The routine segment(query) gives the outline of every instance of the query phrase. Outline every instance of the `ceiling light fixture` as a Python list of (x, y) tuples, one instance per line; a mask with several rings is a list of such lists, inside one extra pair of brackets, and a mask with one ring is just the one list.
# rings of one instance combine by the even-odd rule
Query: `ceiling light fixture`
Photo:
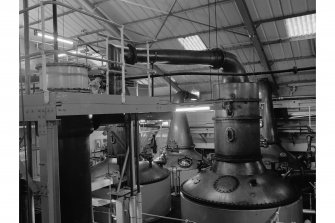
[[(59, 37), (58, 36), (57, 41), (73, 45), (73, 41), (67, 40)], [(52, 35), (46, 34), (44, 36), (45, 38), (50, 40), (54, 40), (54, 37)], [(39, 32), (38, 31), (37, 36), (42, 37), (42, 33)]]
[(193, 35), (195, 36), (190, 36), (183, 38), (178, 38), (178, 40), (183, 47), (187, 50), (206, 50), (207, 48), (201, 39), (198, 35)]
[(293, 37), (310, 36), (315, 38), (316, 30), (316, 14), (309, 14), (311, 15), (300, 16), (292, 18), (286, 19), (285, 20), (285, 26), (289, 37)]
[(176, 112), (186, 112), (201, 111), (209, 111), (210, 109), (210, 107), (208, 106), (199, 106), (195, 107), (182, 107), (176, 108)]

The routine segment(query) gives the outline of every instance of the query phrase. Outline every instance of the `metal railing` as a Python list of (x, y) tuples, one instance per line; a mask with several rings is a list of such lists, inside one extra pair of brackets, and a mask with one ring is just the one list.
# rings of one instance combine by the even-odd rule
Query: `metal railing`
[[(126, 101), (125, 96), (125, 70), (126, 66), (141, 69), (147, 72), (148, 76), (147, 75), (149, 85), (148, 92), (149, 96), (151, 96), (150, 74), (153, 73), (148, 59), (147, 63), (147, 67), (143, 67), (135, 65), (125, 63), (124, 56), (124, 42), (126, 41), (124, 38), (124, 25), (119, 24), (109, 19), (106, 19), (81, 9), (78, 9), (64, 3), (56, 1), (43, 1), (39, 3), (19, 11), (19, 15), (25, 13), (31, 10), (40, 8), (41, 19), (42, 45), (42, 50), (39, 52), (31, 54), (24, 59), (29, 59), (34, 56), (41, 56), (42, 58), (41, 88), (44, 92), (48, 91), (46, 81), (46, 53), (62, 53), (79, 58), (83, 58), (110, 63), (121, 65), (121, 72), (116, 70), (109, 70), (107, 65), (106, 85), (109, 86), (109, 82), (108, 73), (110, 71), (121, 74), (122, 81), (121, 83), (122, 87), (121, 100), (123, 104)], [(112, 25), (117, 26), (120, 30), (121, 34), (119, 38), (113, 36), (105, 35), (106, 41), (106, 50), (108, 53), (108, 47), (109, 39), (116, 39), (121, 41), (121, 62), (105, 59), (87, 56), (85, 55), (75, 54), (67, 51), (76, 50), (73, 48), (66, 50), (46, 50), (45, 31), (45, 5), (55, 5), (63, 7), (69, 9), (87, 16), (99, 21)], [(149, 49), (147, 45), (147, 51), (149, 54)], [(109, 93), (108, 88), (105, 92)], [(83, 43), (84, 46), (86, 43)]]

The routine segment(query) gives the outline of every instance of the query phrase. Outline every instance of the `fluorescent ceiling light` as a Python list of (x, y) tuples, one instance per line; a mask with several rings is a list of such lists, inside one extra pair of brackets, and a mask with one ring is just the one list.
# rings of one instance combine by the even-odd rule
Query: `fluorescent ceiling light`
[(162, 121), (162, 126), (169, 126), (169, 125), (168, 121), (164, 121), (163, 123)]
[(176, 108), (176, 112), (184, 112), (199, 111), (205, 111), (210, 110), (210, 107), (208, 106), (200, 106), (196, 107), (188, 107)]
[[(73, 45), (73, 41), (67, 40), (59, 37), (58, 36), (57, 41)], [(54, 40), (54, 37), (52, 35), (46, 34), (43, 36), (47, 39)], [(42, 37), (42, 33), (38, 32), (40, 33), (37, 33), (37, 36)]]
[(286, 19), (285, 20), (285, 24), (288, 35), (290, 37), (308, 36), (309, 35), (311, 36), (316, 34), (316, 14), (312, 14), (308, 15), (302, 16)]
[(203, 50), (207, 49), (207, 48), (201, 39), (198, 35), (193, 35), (195, 36), (191, 36), (183, 38), (178, 38), (178, 40), (184, 48), (184, 49), (189, 50)]
[(61, 53), (63, 54), (58, 54), (58, 57), (64, 57), (68, 54)]

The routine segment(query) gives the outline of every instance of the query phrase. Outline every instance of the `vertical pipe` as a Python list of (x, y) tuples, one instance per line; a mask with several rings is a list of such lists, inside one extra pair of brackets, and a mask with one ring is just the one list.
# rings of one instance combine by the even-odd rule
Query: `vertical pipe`
[(311, 129), (311, 107), (310, 106), (308, 107), (309, 111), (309, 126)]
[(124, 25), (122, 25), (120, 29), (121, 41), (121, 54), (122, 70), (122, 92), (121, 97), (122, 103), (125, 103), (125, 93), (126, 95), (125, 90), (125, 63), (124, 54), (125, 56), (124, 51)]
[[(135, 143), (136, 145), (135, 138), (135, 122), (132, 117), (130, 121), (130, 131), (131, 149), (133, 156), (131, 157), (132, 165), (133, 169), (132, 167), (133, 185), (132, 185), (134, 188), (136, 181), (137, 183), (137, 176), (138, 162), (136, 164), (135, 155), (137, 158), (137, 154), (135, 150)], [(137, 222), (137, 211), (138, 213), (136, 194), (135, 196), (134, 194), (133, 199), (134, 222)]]
[[(77, 56), (79, 52), (78, 45), (76, 47), (76, 54)], [(76, 62), (79, 63), (79, 59), (80, 58), (76, 57)]]
[(131, 119), (130, 124), (130, 137), (131, 145), (131, 149), (133, 156), (131, 157), (132, 165), (133, 169), (132, 167), (133, 183), (133, 187), (135, 186), (137, 173), (136, 174), (136, 169), (138, 165), (138, 164), (135, 163), (135, 156), (137, 156), (136, 152), (135, 151), (135, 139), (134, 132), (135, 134), (134, 127), (134, 120)]
[[(106, 71), (106, 94), (109, 95), (110, 84), (109, 81), (110, 83), (109, 76), (109, 64), (110, 66), (109, 62), (107, 62)], [(109, 51), (109, 38), (107, 35), (106, 40), (106, 53), (108, 59)]]
[(169, 81), (169, 89), (170, 103), (172, 101), (172, 97), (171, 92), (172, 94), (171, 90), (172, 91), (171, 81), (172, 81), (170, 76)]
[(154, 78), (155, 77), (151, 76), (151, 96), (154, 96)]
[[(29, 38), (29, 13), (27, 10), (24, 14), (24, 42), (25, 64), (25, 90), (27, 95), (31, 94), (30, 93), (30, 59), (29, 55), (30, 51)], [(31, 122), (26, 122), (26, 143), (27, 163), (28, 174), (30, 174), (30, 176), (33, 176), (32, 165), (32, 157), (31, 126)], [(33, 202), (34, 202), (33, 195), (32, 191), (27, 186), (27, 191), (28, 213), (28, 221), (29, 223), (33, 222), (34, 217)], [(28, 0), (23, 0), (23, 7), (24, 9), (28, 8)]]
[(136, 113), (134, 118), (135, 130), (134, 138), (135, 144), (134, 149), (136, 157), (135, 163), (136, 167), (136, 178), (137, 192), (140, 192), (140, 188), (139, 171), (139, 149), (138, 144), (139, 146), (139, 139), (138, 137), (139, 133), (138, 116)]
[(139, 171), (139, 145), (139, 137), (138, 139), (139, 133), (138, 116), (136, 113), (134, 118), (135, 130), (135, 138), (134, 136), (135, 144), (135, 150), (136, 158), (135, 162), (136, 166), (136, 176), (137, 194), (137, 209), (136, 207), (137, 213), (137, 223), (142, 223), (142, 198), (140, 186)]
[(137, 81), (136, 84), (136, 96), (139, 96), (139, 85)]
[[(30, 51), (29, 38), (29, 11), (26, 11), (24, 14), (24, 40), (25, 66), (25, 90), (27, 95), (31, 94), (30, 93), (30, 74), (29, 76), (30, 70), (30, 59), (29, 55)], [(24, 9), (28, 8), (28, 0), (23, 0), (23, 7)]]
[(133, 152), (131, 148), (130, 138), (130, 115), (128, 114), (125, 115), (126, 137), (126, 143), (127, 147), (129, 150), (129, 175), (128, 180), (129, 178), (129, 184), (131, 191), (130, 195), (133, 196), (134, 191), (133, 190), (133, 160), (132, 162), (133, 156)]
[(48, 90), (47, 89), (46, 69), (46, 63), (45, 46), (45, 7), (42, 3), (41, 6), (41, 17), (42, 35), (42, 71), (41, 69), (42, 75), (42, 81), (39, 83), (43, 86), (40, 86), (43, 90), (44, 91)]
[(150, 84), (151, 79), (150, 78), (150, 74), (149, 69), (150, 71), (150, 59), (149, 48), (149, 44), (150, 43), (146, 42), (146, 46), (147, 58), (147, 69), (148, 81), (147, 79), (148, 83), (148, 92), (149, 96), (152, 96), (151, 87), (151, 82)]
[[(54, 50), (58, 50), (58, 39), (57, 41), (58, 35), (58, 29), (57, 12), (57, 5), (55, 4), (52, 5), (53, 15), (53, 29), (54, 45)], [(58, 63), (58, 53), (56, 52), (54, 52), (54, 62)], [(52, 0), (55, 2), (58, 0)]]
[[(31, 122), (26, 122), (26, 143), (27, 164), (28, 174), (31, 176), (33, 176), (32, 165), (32, 151), (31, 126)], [(33, 194), (29, 187), (27, 187), (28, 208), (28, 222), (30, 223), (35, 221), (33, 221), (34, 217), (34, 208), (33, 210), (34, 203)], [(28, 183), (28, 180), (27, 181)]]

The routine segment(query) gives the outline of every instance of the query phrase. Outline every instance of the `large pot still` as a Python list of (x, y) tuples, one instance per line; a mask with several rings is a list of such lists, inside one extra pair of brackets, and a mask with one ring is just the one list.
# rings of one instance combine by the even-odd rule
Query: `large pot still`
[[(180, 183), (188, 179), (193, 176), (197, 173), (197, 168), (198, 164), (202, 161), (202, 156), (194, 149), (194, 145), (189, 126), (187, 117), (185, 112), (174, 112), (171, 121), (167, 139), (167, 147), (163, 152), (166, 158), (166, 162), (165, 166), (171, 171), (172, 177), (172, 187), (177, 188), (175, 189), (179, 191)], [(192, 99), (198, 99), (195, 95), (185, 91), (180, 91), (173, 97), (173, 103), (182, 103), (188, 101)]]
[(292, 154), (287, 151), (281, 146), (277, 131), (273, 108), (272, 93), (271, 85), (267, 78), (258, 81), (259, 88), (260, 106), (260, 110), (261, 120), (260, 124), (261, 146), (262, 159), (267, 169), (276, 169), (281, 168), (282, 165), (287, 165), (295, 169), (299, 168), (299, 163), (297, 159)]
[[(142, 209), (143, 213), (164, 216), (170, 212), (171, 208), (171, 203), (170, 180), (170, 174), (168, 170), (160, 166), (154, 162), (144, 161), (140, 161), (139, 166), (139, 179), (141, 187), (142, 199)], [(157, 218), (143, 215), (144, 222), (151, 222), (159, 219)]]
[(300, 193), (288, 182), (277, 175), (266, 170), (261, 159), (259, 121), (259, 95), (257, 83), (251, 83), (245, 78), (225, 78), (222, 83), (214, 87), (214, 98), (221, 101), (214, 104), (215, 115), (214, 119), (215, 143), (215, 161), (212, 167), (206, 169), (182, 184), (181, 193), (181, 206), (182, 218), (191, 220), (200, 223), (217, 223), (221, 222), (242, 223), (253, 222), (262, 223), (276, 221), (302, 223), (302, 203)]

